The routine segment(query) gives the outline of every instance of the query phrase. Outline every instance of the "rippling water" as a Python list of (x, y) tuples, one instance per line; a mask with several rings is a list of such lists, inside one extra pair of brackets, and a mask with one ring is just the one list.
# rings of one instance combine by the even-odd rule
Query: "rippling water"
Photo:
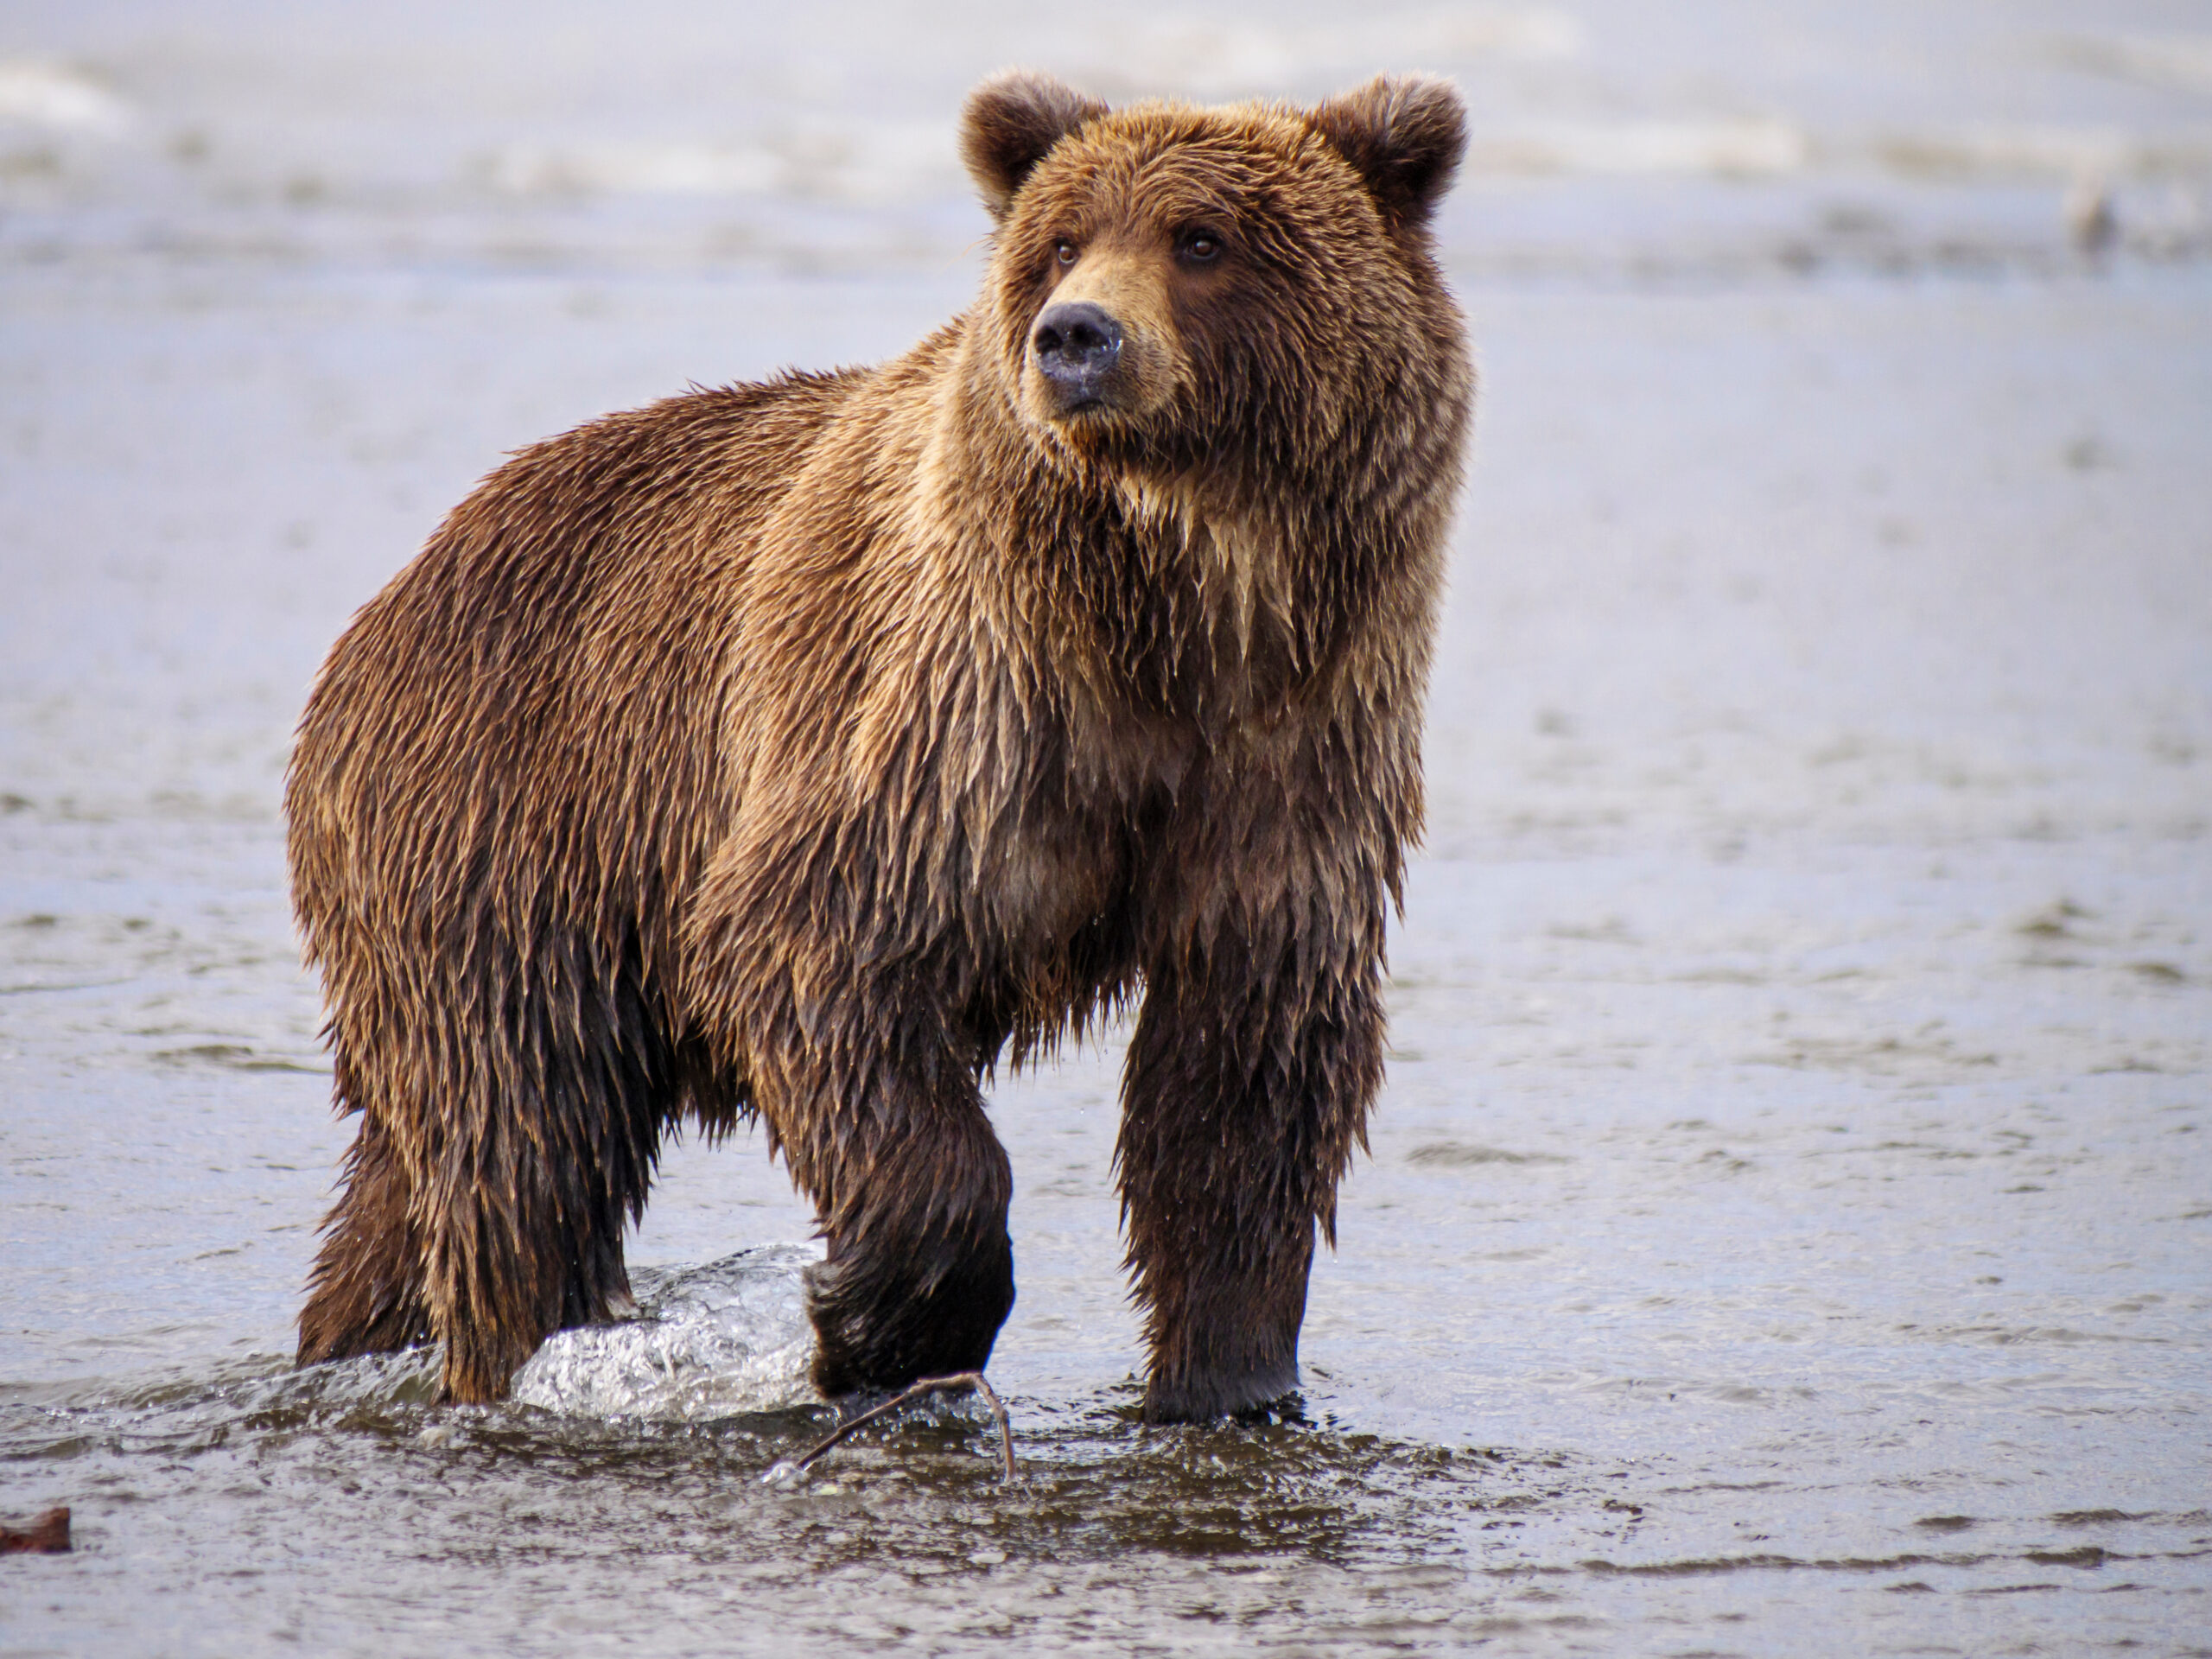
[[(359, 27), (231, 3), (187, 30), (155, 8), (25, 9), (0, 61), (0, 1520), (69, 1503), (75, 1553), (0, 1560), (0, 1650), (13, 1653), (814, 1651), (2188, 1652), (2212, 1619), (2212, 295), (2197, 235), (2204, 46), (2154, 9), (1778, 8), (1662, 35), (1626, 9), (1379, 12), (1367, 33), (1315, 8), (1071, 24), (979, 11), (944, 36), (858, 8), (838, 28), (755, 19), (736, 43), (664, 4), (615, 41), (557, 6), (506, 51), (507, 13)], [(1264, 1426), (1141, 1427), (1109, 1176), (1116, 1046), (1001, 1084), (1021, 1297), (993, 1363), (1020, 1459), (1010, 1488), (973, 1404), (937, 1404), (836, 1452), (794, 1489), (760, 1480), (828, 1421), (776, 1380), (809, 1219), (755, 1139), (674, 1147), (632, 1255), (651, 1323), (543, 1354), (535, 1405), (435, 1407), (422, 1355), (291, 1372), (289, 1329), (342, 1141), (284, 904), (277, 788), (304, 684), (339, 627), (502, 449), (678, 386), (891, 353), (966, 302), (982, 225), (950, 174), (949, 114), (975, 73), (1020, 56), (1125, 90), (1321, 92), (1413, 52), (1462, 75), (1486, 136), (1446, 236), (1484, 364), (1484, 405), (1431, 715), (1432, 829), (1392, 950), (1395, 1051), (1373, 1147), (1344, 1187), (1341, 1253), (1316, 1266), (1298, 1408)], [(2100, 168), (2120, 229), (2102, 254), (2069, 241), (2066, 196)]]

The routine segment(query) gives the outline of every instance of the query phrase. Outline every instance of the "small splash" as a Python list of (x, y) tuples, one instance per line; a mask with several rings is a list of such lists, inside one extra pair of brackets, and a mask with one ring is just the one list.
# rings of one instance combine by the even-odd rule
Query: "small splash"
[(805, 1312), (802, 1272), (822, 1254), (816, 1244), (785, 1243), (753, 1248), (706, 1265), (635, 1275), (642, 1295), (637, 1316), (616, 1324), (560, 1332), (548, 1338), (513, 1378), (512, 1401), (566, 1415), (696, 1422), (814, 1403), (820, 1400), (809, 1378), (815, 1340)]

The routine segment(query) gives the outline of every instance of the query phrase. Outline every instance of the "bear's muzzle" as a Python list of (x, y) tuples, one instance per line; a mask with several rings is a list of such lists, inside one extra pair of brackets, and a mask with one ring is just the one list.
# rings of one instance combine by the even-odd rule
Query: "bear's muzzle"
[(1122, 359), (1124, 334), (1120, 322), (1100, 304), (1087, 301), (1052, 304), (1042, 312), (1032, 336), (1030, 346), (1047, 390), (1053, 416), (1062, 418), (1108, 401), (1108, 381)]

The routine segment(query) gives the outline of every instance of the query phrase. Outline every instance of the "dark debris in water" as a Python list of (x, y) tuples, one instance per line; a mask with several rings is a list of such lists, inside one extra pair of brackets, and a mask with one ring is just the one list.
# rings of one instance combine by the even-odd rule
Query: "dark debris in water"
[(70, 1508), (55, 1506), (19, 1527), (0, 1522), (0, 1554), (66, 1554), (72, 1550)]

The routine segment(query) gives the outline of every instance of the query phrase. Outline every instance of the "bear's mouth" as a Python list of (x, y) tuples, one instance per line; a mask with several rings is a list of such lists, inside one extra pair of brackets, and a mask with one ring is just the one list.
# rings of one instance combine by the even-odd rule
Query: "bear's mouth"
[(1057, 423), (1090, 422), (1107, 418), (1119, 411), (1122, 401), (1114, 395), (1117, 389), (1101, 376), (1075, 382), (1039, 371), (1032, 381), (1037, 410), (1046, 420)]
[(1033, 386), (1031, 408), (1039, 424), (1071, 437), (1094, 440), (1121, 426), (1130, 413), (1108, 388), (1089, 388), (1070, 391), (1045, 380)]

